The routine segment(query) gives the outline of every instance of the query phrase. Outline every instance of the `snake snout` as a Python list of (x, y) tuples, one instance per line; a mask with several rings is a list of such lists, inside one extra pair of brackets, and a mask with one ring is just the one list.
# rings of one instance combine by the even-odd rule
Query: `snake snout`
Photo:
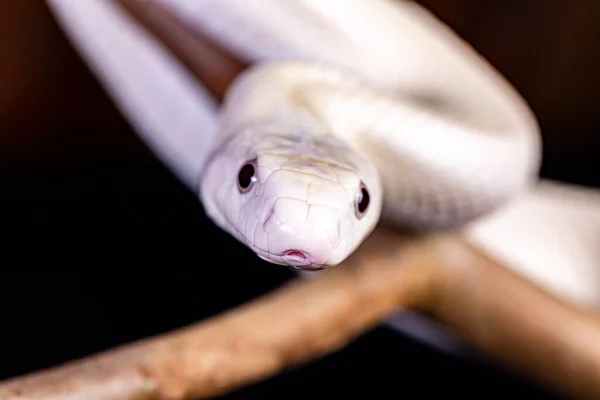
[(307, 222), (297, 221), (293, 223), (279, 223), (278, 228), (268, 235), (268, 246), (269, 252), (276, 262), (304, 270), (314, 270), (326, 268), (332, 258), (333, 246), (326, 231), (319, 227)]
[(298, 228), (284, 227), (282, 231), (277, 232), (275, 235), (271, 235), (270, 248), (277, 256), (283, 264), (302, 270), (316, 270), (326, 268), (332, 255), (332, 247), (324, 234), (318, 230), (302, 227)]

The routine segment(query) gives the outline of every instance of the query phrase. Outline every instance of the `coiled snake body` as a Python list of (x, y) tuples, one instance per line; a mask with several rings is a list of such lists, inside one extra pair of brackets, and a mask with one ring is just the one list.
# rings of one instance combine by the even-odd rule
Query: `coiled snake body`
[(456, 228), (496, 208), (534, 182), (539, 166), (539, 142), (537, 126), (531, 112), (510, 85), (460, 39), (415, 3), (380, 0), (328, 1), (296, 1), (284, 6), (279, 1), (260, 1), (251, 6), (240, 0), (163, 3), (197, 26), (204, 27), (212, 37), (256, 65), (231, 87), (221, 111), (219, 133), (200, 179), (200, 194), (207, 213), (222, 227), (269, 261), (313, 270), (339, 264), (356, 248), (379, 220), (382, 204), (385, 219), (420, 228)]
[[(238, 77), (221, 108), (172, 56), (111, 2), (100, 0), (48, 0), (59, 20), (137, 131), (180, 179), (198, 191), (206, 211), (216, 223), (269, 261), (302, 269), (320, 269), (339, 264), (362, 242), (380, 219), (420, 229), (463, 229), (471, 239), (561, 294), (583, 302), (600, 301), (598, 283), (597, 251), (584, 246), (588, 262), (571, 269), (572, 257), (553, 269), (551, 264), (533, 268), (530, 254), (543, 252), (548, 227), (586, 243), (600, 231), (599, 195), (554, 184), (536, 186), (541, 150), (539, 130), (531, 110), (510, 84), (470, 47), (430, 13), (412, 1), (370, 0), (262, 0), (249, 3), (241, 0), (164, 1), (160, 3), (254, 66)], [(520, 232), (526, 232), (530, 252), (514, 251)], [(566, 202), (555, 201), (558, 195), (579, 193)], [(522, 222), (525, 208), (532, 222)], [(513, 238), (511, 247), (498, 238)]]

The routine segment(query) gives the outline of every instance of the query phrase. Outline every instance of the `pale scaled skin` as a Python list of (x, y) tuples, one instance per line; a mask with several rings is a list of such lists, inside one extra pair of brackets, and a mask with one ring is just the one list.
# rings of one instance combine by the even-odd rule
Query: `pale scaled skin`
[[(449, 172), (475, 173), (476, 154), (485, 159), (479, 165), (486, 190), (496, 190), (496, 200), (509, 199), (505, 205), (469, 223), (463, 229), (464, 237), (553, 293), (586, 306), (600, 308), (600, 274), (598, 244), (600, 233), (600, 191), (545, 180), (527, 190), (528, 180), (534, 180), (539, 152), (536, 121), (515, 91), (470, 50), (466, 50), (431, 14), (410, 1), (352, 0), (255, 0), (250, 7), (246, 0), (160, 0), (183, 19), (245, 59), (262, 65), (244, 75), (247, 83), (260, 82), (253, 90), (234, 90), (227, 101), (229, 109), (218, 114), (218, 103), (159, 41), (132, 20), (111, 0), (46, 0), (58, 22), (105, 89), (145, 143), (195, 195), (202, 175), (207, 179), (209, 166), (233, 157), (220, 184), (234, 189), (238, 183), (231, 180), (251, 153), (231, 154), (249, 145), (243, 143), (243, 133), (259, 127), (259, 123), (250, 123), (240, 130), (234, 125), (252, 118), (254, 107), (242, 106), (232, 115), (234, 105), (245, 98), (273, 99), (277, 92), (265, 79), (253, 80), (267, 61), (300, 60), (322, 60), (321, 65), (337, 65), (370, 81), (365, 88), (351, 91), (358, 101), (351, 101), (341, 85), (336, 91), (320, 89), (322, 85), (311, 86), (309, 101), (330, 116), (340, 111), (339, 105), (354, 104), (337, 119), (298, 118), (298, 105), (286, 108), (296, 116), (285, 134), (305, 132), (294, 128), (312, 124), (328, 128), (313, 129), (311, 133), (348, 136), (352, 152), (344, 153), (361, 168), (368, 168), (358, 157), (366, 143), (378, 145), (378, 157), (369, 158), (382, 178), (383, 204), (418, 204), (403, 200), (402, 191), (385, 193), (385, 182), (401, 182), (405, 187), (419, 166), (436, 165), (433, 176), (422, 168), (420, 177), (450, 178)], [(440, 349), (464, 355), (462, 347), (446, 330), (418, 314), (403, 311), (388, 321), (388, 325)], [(486, 138), (506, 139), (506, 145), (521, 143), (523, 152), (507, 159), (473, 144), (486, 144)], [(377, 208), (377, 194), (366, 169), (358, 171), (373, 195), (367, 216), (353, 225), (365, 228), (353, 237), (355, 246), (368, 231), (368, 220)], [(443, 127), (464, 125), (480, 127), (467, 146), (448, 137), (444, 143)], [(365, 123), (388, 121), (377, 131), (382, 135), (363, 143), (351, 137), (366, 131), (354, 129), (357, 119)], [(391, 93), (392, 98), (406, 100), (392, 102), (397, 110), (382, 120), (379, 109), (391, 107), (385, 96), (378, 94), (379, 101), (362, 101), (370, 91)], [(250, 145), (261, 149), (275, 123), (262, 125)], [(411, 112), (409, 97), (422, 110), (431, 110), (430, 119)], [(463, 125), (444, 124), (444, 108), (461, 120)], [(420, 180), (432, 190), (440, 187), (441, 180)], [(205, 206), (219, 224), (219, 211), (208, 202)], [(406, 149), (402, 156), (390, 159), (388, 149)], [(226, 148), (227, 131), (239, 140)], [(341, 74), (323, 66), (321, 76)], [(458, 186), (450, 179), (440, 194)], [(242, 196), (230, 203), (242, 211)], [(505, 167), (494, 169), (493, 153)], [(398, 146), (407, 136), (414, 147)], [(306, 69), (286, 66), (279, 71), (301, 71)], [(214, 266), (227, 268), (226, 255), (216, 255), (225, 262)], [(477, 182), (475, 174), (457, 183)], [(407, 208), (412, 211), (394, 216), (397, 221), (416, 209)], [(414, 128), (390, 132), (392, 126)], [(269, 103), (257, 101), (251, 105), (270, 107)], [(350, 190), (345, 207), (350, 216)], [(511, 198), (522, 184), (526, 190)], [(389, 209), (381, 218), (394, 218)], [(242, 88), (244, 80), (241, 76), (235, 87)], [(499, 173), (494, 177), (483, 166)], [(240, 196), (235, 190), (229, 189), (232, 196)], [(307, 185), (297, 191), (301, 197)], [(347, 85), (358, 80), (344, 79)], [(211, 251), (209, 243), (201, 251)]]
[[(164, 6), (254, 66), (237, 78), (220, 111), (218, 130), (204, 164), (197, 163), (202, 178), (196, 184), (206, 213), (221, 227), (268, 261), (310, 270), (335, 266), (348, 257), (373, 229), (380, 217), (396, 224), (421, 229), (457, 229), (504, 204), (536, 183), (540, 160), (540, 138), (536, 119), (518, 93), (480, 56), (426, 10), (414, 3), (383, 0), (297, 0), (283, 3), (278, 0), (259, 0), (249, 6), (245, 0), (207, 0), (199, 1), (160, 1)], [(237, 190), (237, 175), (246, 162), (257, 158), (256, 182), (247, 194)], [(366, 213), (359, 218), (353, 212), (361, 181), (368, 192), (370, 203)], [(295, 142), (302, 131), (304, 146), (275, 148), (272, 131)], [(324, 160), (315, 149), (328, 154)], [(177, 150), (183, 154), (193, 150), (184, 148)], [(366, 20), (377, 21), (376, 25), (365, 24)], [(149, 134), (152, 141), (161, 135)]]
[[(207, 0), (196, 2), (161, 2), (190, 24), (255, 66), (240, 76), (221, 107), (219, 133), (198, 190), (207, 213), (223, 228), (269, 261), (311, 269), (338, 265), (363, 241), (380, 216), (393, 223), (419, 229), (458, 229), (503, 205), (536, 183), (541, 151), (538, 125), (530, 109), (513, 87), (467, 44), (426, 10), (413, 2), (381, 0), (299, 0), (283, 3), (278, 0), (260, 0), (249, 6), (242, 0)], [(358, 180), (346, 198), (337, 196), (338, 182), (330, 181), (329, 193), (323, 188), (320, 203), (329, 195), (329, 221), (339, 220), (338, 236), (325, 245), (321, 234), (308, 235), (321, 229), (304, 210), (309, 204), (286, 207), (282, 201), (275, 210), (276, 220), (288, 219), (275, 233), (267, 232), (262, 209), (264, 202), (262, 183), (266, 170), (258, 171), (257, 187), (248, 194), (235, 191), (236, 168), (241, 168), (251, 154), (258, 157), (264, 142), (270, 142), (270, 132), (262, 132), (259, 125), (275, 123), (280, 134), (296, 136), (299, 130), (320, 137), (326, 135), (346, 143), (344, 152), (327, 152), (339, 159), (336, 163), (347, 166), (348, 153), (353, 159), (354, 175), (367, 181), (361, 170), (376, 169), (382, 187), (367, 187), (372, 204), (362, 220), (349, 218)], [(288, 191), (289, 180), (278, 174), (267, 181), (269, 196)], [(252, 136), (243, 140), (229, 139), (251, 127)], [(310, 181), (305, 178), (294, 197), (303, 196)], [(304, 254), (300, 259), (282, 258), (286, 250)], [(269, 168), (281, 169), (271, 157)]]
[[(279, 122), (259, 123), (232, 132), (207, 165), (201, 181), (201, 196), (206, 211), (217, 224), (254, 250), (260, 257), (271, 262), (314, 270), (338, 264), (360, 244), (360, 239), (373, 229), (379, 218), (382, 197), (378, 174), (369, 162), (336, 137), (329, 135), (315, 135), (313, 130), (307, 130), (307, 124), (290, 125), (290, 119)], [(240, 169), (249, 162), (255, 170), (255, 179), (248, 189), (241, 188), (237, 182)], [(360, 193), (363, 186), (367, 188), (373, 199), (364, 213), (360, 212)]]
[[(505, 98), (495, 93), (465, 102), (470, 108), (449, 116), (376, 85), (359, 75), (317, 63), (292, 61), (260, 64), (242, 75), (230, 90), (221, 109), (220, 132), (198, 187), (206, 212), (225, 230), (253, 249), (259, 256), (269, 261), (305, 269), (320, 269), (337, 265), (356, 249), (377, 223), (383, 207), (384, 218), (409, 227), (424, 229), (447, 229), (458, 228), (498, 207), (535, 180), (539, 160), (537, 131), (523, 108), (501, 103)], [(237, 175), (246, 162), (257, 158), (256, 184), (249, 192), (237, 189)], [(361, 181), (371, 201), (365, 213), (358, 218), (354, 212)], [(338, 165), (342, 167), (348, 183), (341, 191)], [(491, 106), (497, 106), (503, 120), (493, 114), (484, 115)], [(323, 223), (328, 224), (327, 233), (322, 232)], [(301, 256), (287, 257), (288, 252)], [(323, 165), (329, 166), (323, 176)], [(318, 199), (313, 192), (318, 187)]]

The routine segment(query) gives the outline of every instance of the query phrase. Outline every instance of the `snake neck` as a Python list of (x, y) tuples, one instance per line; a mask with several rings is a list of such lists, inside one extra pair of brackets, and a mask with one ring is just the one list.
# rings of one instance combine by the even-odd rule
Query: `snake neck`
[[(524, 117), (521, 109), (504, 102), (502, 96), (482, 95), (479, 101), (450, 101), (454, 98), (445, 92), (438, 96), (450, 109), (445, 111), (400, 93), (393, 95), (347, 72), (321, 64), (296, 62), (267, 63), (252, 70), (237, 82), (226, 102), (223, 121), (231, 132), (245, 125), (270, 124), (288, 132), (302, 130), (316, 136), (330, 135), (345, 143), (348, 153), (374, 165), (382, 181), (386, 217), (413, 228), (426, 229), (457, 229), (475, 219), (496, 209), (537, 181), (539, 166), (539, 136), (533, 133), (537, 127)], [(500, 118), (489, 110), (495, 110), (506, 118)]]

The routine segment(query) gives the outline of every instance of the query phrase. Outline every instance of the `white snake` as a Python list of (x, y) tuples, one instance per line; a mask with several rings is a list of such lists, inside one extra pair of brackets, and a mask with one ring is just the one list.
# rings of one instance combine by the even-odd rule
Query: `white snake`
[(388, 221), (421, 229), (463, 229), (469, 239), (560, 295), (588, 305), (600, 304), (600, 197), (596, 191), (537, 181), (541, 150), (538, 125), (530, 109), (511, 85), (471, 48), (431, 14), (412, 1), (370, 0), (254, 0), (169, 0), (160, 3), (240, 57), (255, 64), (235, 81), (217, 118), (217, 104), (174, 57), (112, 2), (105, 0), (47, 0), (60, 22), (138, 133), (184, 183), (198, 190), (205, 210), (216, 223), (268, 261), (304, 269), (319, 269), (339, 264), (365, 239), (381, 217)]

